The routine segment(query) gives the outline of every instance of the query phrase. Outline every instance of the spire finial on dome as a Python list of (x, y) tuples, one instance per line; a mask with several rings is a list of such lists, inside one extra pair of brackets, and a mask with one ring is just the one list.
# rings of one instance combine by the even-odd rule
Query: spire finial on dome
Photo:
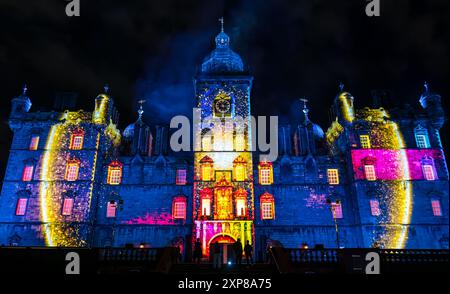
[(309, 114), (309, 108), (308, 110), (306, 103), (308, 102), (308, 98), (307, 100), (305, 97), (303, 98), (298, 99), (303, 102), (303, 110), (302, 110), (305, 116), (305, 122), (309, 121), (308, 112)]
[(141, 119), (144, 112), (143, 108), (143, 104), (147, 101), (145, 100), (139, 100), (138, 103), (140, 106), (137, 112), (138, 112), (139, 118), (138, 117), (139, 121)]
[(426, 82), (425, 80), (424, 85), (425, 92), (429, 92), (429, 85), (427, 81)]
[(110, 89), (108, 84), (105, 84), (103, 88), (104, 89), (104, 93), (107, 94), (108, 94), (109, 90)]
[(221, 32), (224, 32), (224, 17), (223, 16), (218, 19), (221, 24)]
[(23, 90), (22, 94), (25, 96), (28, 89), (26, 83), (23, 85), (22, 91)]
[(340, 81), (339, 87), (341, 92), (344, 90), (344, 84), (341, 82)]

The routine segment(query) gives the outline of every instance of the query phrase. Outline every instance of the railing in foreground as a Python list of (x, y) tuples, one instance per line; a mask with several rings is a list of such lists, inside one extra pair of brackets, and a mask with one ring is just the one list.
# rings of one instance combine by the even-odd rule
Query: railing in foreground
[(364, 272), (369, 262), (372, 258), (368, 257), (368, 253), (373, 252), (377, 253), (379, 258), (379, 265), (383, 272), (424, 271), (448, 271), (449, 250), (406, 249), (312, 249), (290, 248), (274, 247), (269, 250), (272, 261), (277, 267), (280, 273), (301, 272), (312, 272), (316, 273), (327, 272)]

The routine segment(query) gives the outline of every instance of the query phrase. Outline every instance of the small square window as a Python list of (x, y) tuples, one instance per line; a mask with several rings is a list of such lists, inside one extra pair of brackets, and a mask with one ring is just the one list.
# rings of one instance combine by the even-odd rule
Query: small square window
[(263, 185), (270, 185), (272, 183), (271, 180), (271, 169), (269, 168), (261, 168), (260, 173), (260, 184)]
[(38, 148), (39, 141), (40, 137), (35, 135), (33, 136), (32, 136), (30, 141), (29, 150), (37, 150)]
[(376, 180), (376, 176), (375, 169), (374, 165), (366, 165), (364, 166), (365, 176), (368, 181), (374, 181)]
[(78, 178), (79, 167), (79, 163), (77, 162), (71, 162), (67, 164), (66, 173), (66, 177), (65, 177), (67, 181), (76, 181)]
[(367, 149), (371, 148), (371, 144), (369, 135), (360, 135), (360, 140), (361, 148)]
[(423, 166), (423, 170), (424, 178), (429, 181), (435, 180), (435, 176), (433, 166), (429, 164), (424, 164)]
[(72, 213), (73, 206), (74, 200), (73, 198), (65, 198), (63, 202), (62, 215), (67, 216), (71, 215)]
[(371, 215), (374, 216), (379, 216), (381, 212), (380, 213), (379, 202), (380, 201), (373, 199), (369, 201), (371, 202), (370, 203)]
[(112, 218), (116, 217), (117, 203), (113, 200), (109, 201), (108, 200), (107, 206), (106, 217), (108, 218)]
[(236, 212), (237, 216), (245, 216), (246, 214), (246, 200), (244, 199), (237, 199), (236, 202)]
[(185, 169), (177, 169), (176, 172), (176, 185), (186, 185), (186, 176), (187, 174)]
[(235, 167), (235, 180), (238, 181), (245, 181), (246, 177), (246, 168), (244, 164), (237, 164)]
[(77, 129), (71, 134), (70, 139), (70, 149), (75, 150), (81, 150), (83, 147), (84, 135), (84, 131), (80, 129)]
[(186, 202), (184, 201), (175, 201), (173, 208), (173, 218), (176, 219), (186, 219)]
[(416, 134), (416, 138), (417, 148), (429, 148), (428, 143), (427, 136), (423, 134)]
[(342, 205), (339, 201), (339, 203), (333, 202), (331, 208), (332, 208), (333, 216), (334, 218), (338, 219), (342, 219), (343, 217)]
[(331, 185), (338, 185), (339, 183), (339, 176), (338, 169), (328, 169), (327, 171), (328, 183)]
[(440, 202), (439, 200), (432, 200), (431, 203), (434, 217), (435, 216), (442, 216), (442, 214)]
[(210, 216), (211, 214), (211, 199), (209, 198), (203, 198), (201, 204), (201, 208), (202, 210), (201, 215), (206, 216)]
[(27, 206), (28, 199), (26, 198), (19, 198), (17, 203), (16, 210), (16, 214), (17, 216), (21, 216), (25, 215)]
[(31, 181), (33, 177), (34, 166), (32, 165), (26, 165), (24, 168), (22, 176), (22, 181)]
[(262, 203), (261, 205), (262, 215), (262, 219), (273, 219), (273, 203), (268, 202), (266, 203)]

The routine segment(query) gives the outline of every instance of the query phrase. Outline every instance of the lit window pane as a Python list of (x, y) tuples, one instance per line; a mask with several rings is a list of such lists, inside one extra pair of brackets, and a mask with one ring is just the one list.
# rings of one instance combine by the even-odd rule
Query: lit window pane
[(79, 167), (79, 163), (68, 163), (66, 173), (66, 180), (69, 181), (73, 181), (77, 180), (78, 176)]
[(328, 169), (327, 171), (328, 183), (331, 185), (338, 185), (339, 183), (339, 176), (338, 169)]
[(442, 214), (440, 202), (439, 200), (433, 200), (431, 201), (433, 213), (434, 216), (442, 216)]
[(31, 181), (33, 177), (33, 173), (34, 167), (33, 165), (26, 165), (24, 168), (22, 176), (22, 181)]
[(369, 181), (375, 181), (376, 179), (375, 167), (372, 165), (365, 165), (364, 167), (366, 179)]
[(116, 217), (116, 211), (117, 205), (115, 201), (108, 201), (107, 206), (106, 216), (107, 218), (111, 218)]
[(186, 217), (186, 202), (182, 201), (177, 201), (174, 203), (173, 212), (173, 218), (176, 219), (185, 219)]
[(238, 199), (236, 202), (237, 217), (238, 216), (245, 216), (246, 214), (246, 200), (244, 199)]
[(205, 198), (201, 200), (203, 201), (202, 202), (201, 206), (202, 212), (200, 213), (204, 216), (210, 216), (211, 214), (211, 199), (207, 198)]
[(340, 219), (343, 218), (342, 204), (340, 203), (333, 202), (331, 205), (332, 205), (332, 209), (333, 215), (336, 219)]
[(360, 138), (361, 148), (367, 149), (371, 148), (371, 144), (369, 135), (360, 135)]
[(424, 177), (425, 179), (431, 181), (431, 180), (435, 180), (435, 176), (433, 166), (431, 165), (423, 165), (423, 169)]
[(71, 215), (72, 213), (74, 199), (72, 198), (65, 198), (63, 204), (62, 215), (66, 215), (64, 216)]
[(202, 180), (205, 181), (210, 181), (211, 179), (211, 166), (209, 165), (202, 165), (201, 172), (202, 170)]
[(32, 136), (29, 147), (29, 150), (37, 150), (38, 148), (39, 140), (39, 136)]
[(374, 216), (379, 216), (380, 214), (379, 201), (377, 200), (370, 200), (371, 215)]
[(16, 214), (17, 216), (21, 216), (25, 215), (26, 211), (27, 204), (28, 200), (27, 198), (19, 198), (17, 204), (16, 210)]
[(246, 177), (245, 166), (242, 164), (237, 164), (235, 168), (235, 175), (236, 181), (244, 181)]
[(270, 167), (261, 167), (260, 170), (259, 174), (260, 176), (260, 184), (263, 185), (268, 185), (272, 184), (272, 178), (273, 180), (272, 173), (272, 168)]
[(420, 148), (429, 148), (428, 143), (427, 136), (423, 134), (418, 134), (416, 135), (416, 139), (417, 147)]
[(122, 167), (120, 166), (109, 166), (108, 169), (108, 184), (113, 185), (117, 185), (121, 183), (122, 173)]
[(185, 185), (186, 183), (186, 170), (184, 169), (178, 169), (176, 172), (176, 184), (179, 185)]
[(273, 204), (269, 202), (267, 203), (262, 203), (261, 209), (262, 207), (262, 219), (273, 219)]

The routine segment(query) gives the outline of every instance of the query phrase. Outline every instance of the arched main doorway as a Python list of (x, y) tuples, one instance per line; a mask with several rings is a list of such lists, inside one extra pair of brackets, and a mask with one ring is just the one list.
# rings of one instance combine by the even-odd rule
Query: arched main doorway
[(234, 256), (233, 245), (236, 241), (236, 240), (232, 235), (226, 234), (217, 234), (211, 238), (208, 244), (208, 249), (210, 260), (212, 259), (212, 253), (211, 248), (212, 244), (217, 243), (221, 244), (222, 263), (227, 264), (228, 262), (232, 262)]

